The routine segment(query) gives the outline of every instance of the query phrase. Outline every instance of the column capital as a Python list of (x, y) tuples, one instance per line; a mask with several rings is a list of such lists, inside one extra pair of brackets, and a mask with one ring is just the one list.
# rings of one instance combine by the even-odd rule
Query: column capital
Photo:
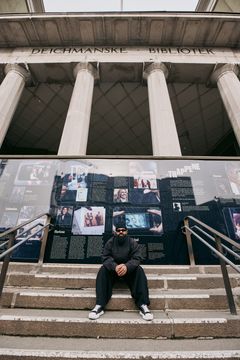
[(4, 69), (4, 71), (6, 75), (10, 72), (12, 71), (16, 73), (22, 77), (24, 79), (25, 83), (29, 84), (31, 80), (31, 75), (29, 71), (27, 69), (20, 65), (16, 64), (7, 64)]
[(222, 76), (229, 72), (231, 73), (235, 73), (238, 77), (239, 71), (239, 69), (237, 65), (235, 64), (225, 64), (223, 65), (217, 65), (214, 70), (210, 78), (210, 80), (212, 84), (216, 84), (221, 76)]
[(167, 67), (164, 63), (160, 62), (154, 62), (149, 64), (145, 63), (143, 69), (143, 79), (146, 80), (147, 80), (148, 76), (152, 73), (156, 71), (160, 71), (164, 73), (165, 78), (167, 78), (169, 74), (168, 68)]
[[(76, 78), (79, 71), (86, 71), (90, 73), (94, 78), (94, 80), (100, 79), (99, 78), (99, 71), (98, 64), (94, 64), (87, 62), (80, 62), (76, 64), (73, 70), (74, 77)], [(97, 66), (94, 66), (95, 65)]]

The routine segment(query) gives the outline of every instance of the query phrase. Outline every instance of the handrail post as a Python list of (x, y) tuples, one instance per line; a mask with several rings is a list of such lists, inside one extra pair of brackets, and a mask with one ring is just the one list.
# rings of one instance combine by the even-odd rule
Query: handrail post
[[(43, 234), (41, 241), (41, 246), (39, 258), (38, 263), (40, 266), (43, 262), (43, 260), (45, 252), (47, 240), (49, 230), (49, 226), (48, 226), (44, 229)], [(51, 221), (51, 217), (48, 213), (46, 221), (46, 225), (50, 224)]]
[(189, 219), (187, 218), (184, 219), (184, 224), (185, 234), (187, 242), (188, 252), (190, 264), (191, 266), (195, 266), (195, 262), (194, 255), (193, 251), (192, 242), (191, 232), (188, 230), (189, 226)]
[[(9, 252), (4, 258), (2, 265), (0, 277), (0, 298), (1, 298), (5, 281), (6, 276), (8, 268), (11, 255)], [(11, 248), (13, 246), (15, 238), (15, 233), (11, 233), (10, 235), (9, 233), (9, 237), (7, 249)]]
[[(225, 289), (226, 291), (229, 308), (232, 315), (237, 315), (237, 312), (234, 300), (231, 286), (229, 277), (228, 272), (225, 261), (221, 258), (219, 258), (222, 272)], [(220, 237), (214, 234), (216, 243), (217, 250), (223, 254), (223, 251)]]

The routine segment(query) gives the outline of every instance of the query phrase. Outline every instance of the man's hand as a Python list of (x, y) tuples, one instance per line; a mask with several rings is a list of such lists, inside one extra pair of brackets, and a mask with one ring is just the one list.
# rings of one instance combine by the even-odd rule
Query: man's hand
[(120, 277), (124, 276), (127, 272), (127, 266), (124, 264), (120, 264), (116, 266), (115, 270), (118, 276)]

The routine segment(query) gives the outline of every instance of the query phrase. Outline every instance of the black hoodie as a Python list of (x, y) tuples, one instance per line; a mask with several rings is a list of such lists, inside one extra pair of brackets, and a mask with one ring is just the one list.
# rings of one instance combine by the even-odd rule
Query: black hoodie
[(126, 236), (122, 238), (117, 236), (115, 236), (108, 240), (104, 247), (102, 257), (103, 265), (109, 270), (115, 271), (116, 265), (124, 263), (127, 267), (128, 273), (132, 272), (139, 266), (141, 261), (143, 260), (141, 252), (141, 248), (135, 239)]

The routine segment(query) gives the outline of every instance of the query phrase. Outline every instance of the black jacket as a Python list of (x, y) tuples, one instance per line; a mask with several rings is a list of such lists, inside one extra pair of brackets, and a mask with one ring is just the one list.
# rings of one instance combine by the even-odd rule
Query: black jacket
[(108, 240), (104, 247), (103, 252), (102, 258), (103, 264), (108, 270), (114, 271), (117, 265), (124, 263), (127, 267), (129, 273), (135, 270), (140, 264), (143, 258), (142, 257), (141, 249), (140, 245), (136, 241), (136, 240), (127, 236), (124, 238), (124, 242), (121, 244), (116, 236), (115, 236)]

